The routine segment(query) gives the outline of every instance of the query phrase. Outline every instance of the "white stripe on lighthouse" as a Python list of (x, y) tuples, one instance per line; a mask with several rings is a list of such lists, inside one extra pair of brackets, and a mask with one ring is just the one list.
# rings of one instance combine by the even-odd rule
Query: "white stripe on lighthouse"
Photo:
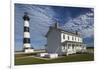
[(30, 33), (28, 32), (24, 32), (24, 38), (30, 38)]
[(26, 48), (30, 48), (31, 47), (30, 43), (24, 43), (24, 47)]
[(29, 27), (29, 21), (25, 20), (24, 23), (24, 27)]

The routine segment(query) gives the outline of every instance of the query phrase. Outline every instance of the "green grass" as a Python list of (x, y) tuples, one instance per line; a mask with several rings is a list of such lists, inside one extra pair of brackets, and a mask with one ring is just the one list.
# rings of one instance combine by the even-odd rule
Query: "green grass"
[(93, 61), (94, 59), (94, 55), (92, 54), (73, 54), (75, 55), (63, 56), (64, 57), (54, 59), (48, 60), (41, 59), (32, 57), (28, 57), (24, 56), (25, 57), (27, 58), (19, 58), (23, 56), (21, 55), (19, 56), (17, 55), (16, 54), (15, 61), (15, 65), (25, 65), (34, 64), (38, 64), (51, 63), (56, 63), (69, 62), (73, 62), (86, 61)]

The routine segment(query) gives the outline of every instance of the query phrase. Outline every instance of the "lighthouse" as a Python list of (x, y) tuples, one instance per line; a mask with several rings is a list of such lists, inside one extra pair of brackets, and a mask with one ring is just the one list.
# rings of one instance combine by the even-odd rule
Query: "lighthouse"
[(31, 53), (35, 50), (31, 47), (30, 36), (30, 32), (29, 23), (30, 19), (27, 12), (25, 12), (23, 17), (24, 23), (24, 28), (23, 41), (24, 52), (27, 53)]

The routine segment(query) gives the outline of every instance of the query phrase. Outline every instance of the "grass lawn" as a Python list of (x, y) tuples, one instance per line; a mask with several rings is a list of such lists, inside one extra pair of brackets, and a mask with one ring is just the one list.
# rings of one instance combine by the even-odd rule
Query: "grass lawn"
[[(75, 55), (64, 56), (60, 58), (53, 59), (47, 60), (37, 58), (31, 57), (26, 57), (30, 55), (15, 55), (15, 65), (25, 65), (34, 64), (38, 64), (51, 63), (56, 63), (69, 62), (73, 62), (86, 61), (93, 61), (94, 59), (94, 55), (92, 54), (73, 54)], [(24, 57), (24, 58), (23, 59), (23, 57)]]

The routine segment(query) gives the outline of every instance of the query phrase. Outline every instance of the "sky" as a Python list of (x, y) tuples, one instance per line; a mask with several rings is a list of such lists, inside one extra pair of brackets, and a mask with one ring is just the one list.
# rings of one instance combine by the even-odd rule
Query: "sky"
[(89, 46), (94, 46), (94, 9), (92, 8), (76, 7), (60, 6), (56, 6), (42, 5), (26, 4), (15, 4), (15, 25), (14, 23), (15, 30), (14, 35), (15, 33), (15, 51), (18, 51), (23, 49), (23, 30), (24, 22), (22, 17), (24, 16), (24, 12), (27, 12), (30, 18), (29, 25), (30, 23), (30, 30), (31, 42), (31, 46), (35, 49), (44, 49), (47, 42), (47, 38), (45, 36), (48, 31), (50, 26), (53, 26), (55, 22), (58, 22), (59, 26), (59, 28), (70, 32), (75, 32), (76, 30), (80, 33), (83, 38), (84, 43), (86, 43), (88, 47)]

